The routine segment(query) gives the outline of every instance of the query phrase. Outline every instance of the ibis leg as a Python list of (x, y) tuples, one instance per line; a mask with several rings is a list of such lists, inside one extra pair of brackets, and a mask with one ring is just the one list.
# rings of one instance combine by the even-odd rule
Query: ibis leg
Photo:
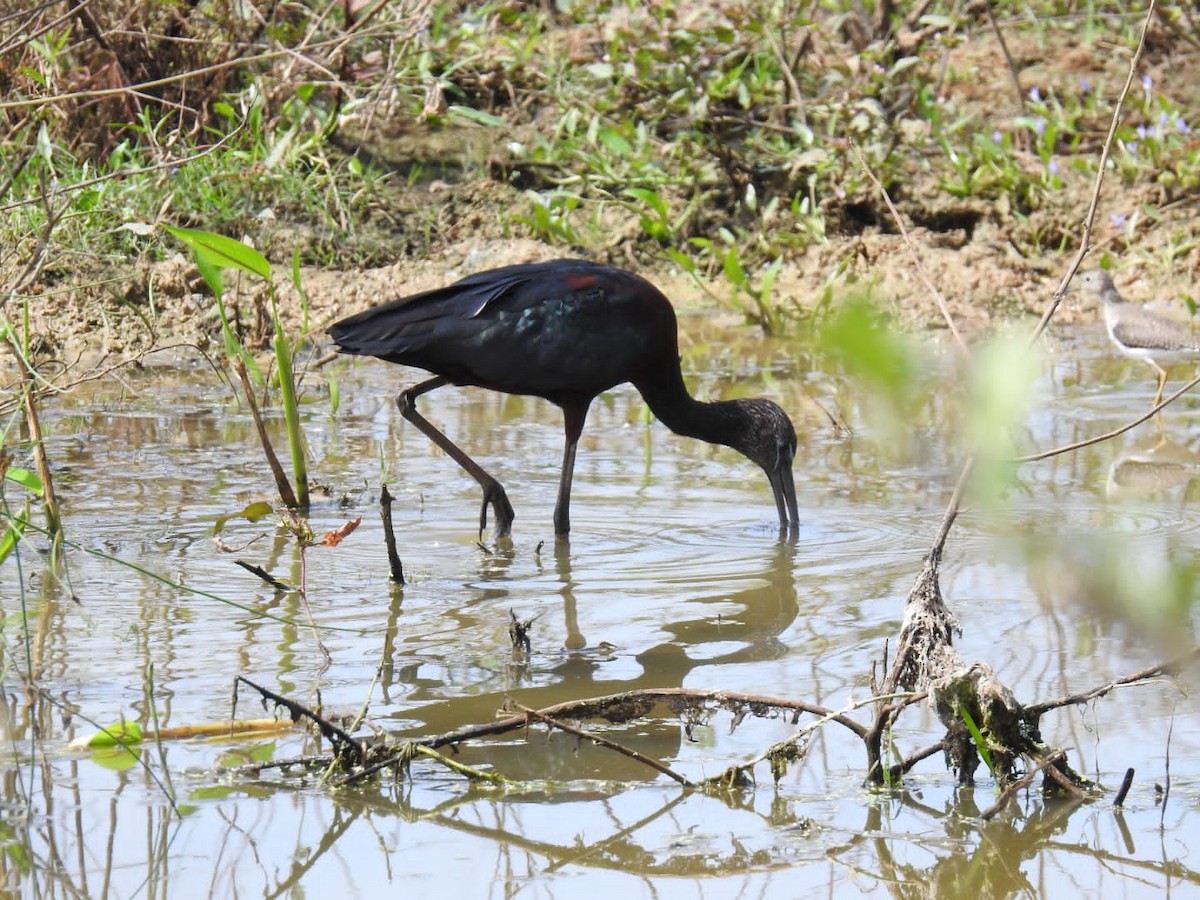
[(555, 536), (559, 538), (567, 537), (570, 529), (569, 516), (569, 506), (576, 452), (577, 441), (568, 439), (565, 446), (558, 494), (554, 514)]
[(497, 538), (510, 535), (514, 512), (503, 486), (417, 411), (415, 402), (418, 397), (448, 383), (445, 378), (434, 377), (403, 391), (397, 396), (396, 402), (402, 416), (422, 431), (425, 435), (463, 468), (482, 487), (483, 497), (480, 515), (480, 531), (481, 537), (487, 526), (487, 510), (490, 503), (495, 513)]
[(564, 424), (565, 442), (559, 489), (554, 514), (555, 538), (566, 538), (570, 531), (569, 508), (577, 445), (585, 423), (590, 397), (582, 402), (564, 402), (560, 404), (564, 414)]

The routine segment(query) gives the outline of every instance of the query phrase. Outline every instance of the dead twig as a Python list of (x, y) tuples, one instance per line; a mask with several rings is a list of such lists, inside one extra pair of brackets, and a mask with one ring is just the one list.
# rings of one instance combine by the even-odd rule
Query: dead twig
[(1026, 713), (1035, 720), (1048, 711), (1068, 706), (1085, 704), (1104, 696), (1115, 688), (1132, 685), (1163, 676), (1171, 676), (1200, 661), (1200, 644), (1186, 653), (1166, 662), (1154, 665), (1140, 671), (1084, 692), (1033, 705), (1026, 708)]
[(1143, 415), (1120, 427), (1100, 435), (1073, 443), (1037, 453), (1013, 458), (1012, 462), (1018, 464), (1042, 460), (1107, 441), (1129, 431), (1153, 417), (1166, 407), (1200, 383), (1200, 375), (1198, 375), (1182, 387), (1153, 407)]
[(989, 821), (1004, 808), (1012, 797), (1030, 785), (1041, 772), (1053, 768), (1056, 763), (1066, 760), (1065, 753), (1060, 750), (1046, 756), (1036, 767), (1028, 772), (1021, 778), (1005, 787), (995, 803), (980, 814), (980, 818), (985, 821)]
[(233, 365), (240, 380), (255, 423), (257, 433), (268, 465), (274, 478), (282, 502), (288, 509), (296, 509), (299, 505), (289, 480), (274, 450), (257, 404), (244, 361), (238, 358)]
[(970, 354), (965, 342), (957, 328), (944, 297), (927, 272), (903, 221), (888, 192), (867, 163), (860, 148), (855, 144), (854, 149), (861, 167), (868, 178), (881, 195), (899, 229), (904, 244), (915, 265), (918, 276), (932, 296), (960, 351), (965, 356)]
[[(966, 459), (924, 565), (907, 599), (904, 620), (894, 663), (882, 683), (885, 691), (901, 686), (918, 688), (940, 679), (950, 679), (964, 668), (961, 658), (951, 643), (957, 625), (944, 605), (939, 586), (939, 565), (950, 530), (958, 514), (964, 490), (975, 461), (973, 454)], [(1144, 48), (1146, 35), (1154, 10), (1154, 0), (1151, 1), (1137, 47), (1131, 60), (1126, 82), (1118, 98), (1098, 165), (1088, 210), (1084, 220), (1081, 247), (1029, 339), (1030, 348), (1037, 341), (1060, 304), (1072, 277), (1091, 247), (1091, 236), (1106, 164), (1122, 109)], [(892, 704), (884, 704), (878, 711), (868, 739), (869, 777), (877, 781), (882, 780), (881, 747), (882, 735), (892, 724), (898, 712)], [(949, 736), (956, 723), (942, 718)], [(869, 178), (883, 191), (877, 179), (864, 164)], [(935, 298), (942, 307), (939, 293), (931, 286)], [(890, 209), (896, 214), (888, 196), (883, 192)], [(917, 259), (918, 269), (923, 279), (927, 279)], [(964, 757), (963, 764), (977, 765)], [(971, 774), (960, 771), (960, 779)]]
[(261, 567), (244, 561), (235, 559), (234, 563), (258, 577), (269, 585), (281, 591), (289, 592), (295, 589), (293, 587), (275, 578), (271, 574)]
[(1051, 298), (1050, 303), (1035, 328), (1030, 340), (1030, 346), (1041, 336), (1066, 294), (1068, 285), (1086, 256), (1092, 249), (1092, 233), (1108, 159), (1126, 99), (1137, 71), (1144, 49), (1148, 30), (1155, 13), (1156, 0), (1150, 0), (1138, 43), (1130, 62), (1126, 81), (1117, 99), (1106, 137), (1101, 149), (1089, 205), (1083, 224), (1083, 232), (1079, 250)]
[(1016, 93), (1018, 104), (1022, 114), (1027, 112), (1025, 95), (1020, 82), (1020, 77), (1014, 60), (1008, 48), (994, 11), (992, 0), (985, 0), (984, 4), (989, 22), (1003, 55)]
[(357, 740), (338, 726), (312, 710), (256, 684), (243, 676), (235, 677), (232, 700), (234, 713), (238, 702), (238, 684), (245, 684), (260, 694), (264, 709), (270, 704), (277, 708), (284, 708), (294, 722), (304, 719), (313, 723), (319, 731), (333, 746), (335, 758), (342, 761), (343, 765), (352, 766), (361, 765), (365, 758), (366, 750), (364, 743)]

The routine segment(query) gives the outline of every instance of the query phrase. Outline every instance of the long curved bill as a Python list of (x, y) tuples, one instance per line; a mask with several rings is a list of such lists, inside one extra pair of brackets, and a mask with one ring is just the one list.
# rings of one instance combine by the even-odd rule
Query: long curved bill
[(797, 501), (795, 491), (791, 464), (783, 464), (773, 471), (767, 472), (768, 479), (773, 490), (779, 516), (781, 531), (795, 530), (799, 526)]

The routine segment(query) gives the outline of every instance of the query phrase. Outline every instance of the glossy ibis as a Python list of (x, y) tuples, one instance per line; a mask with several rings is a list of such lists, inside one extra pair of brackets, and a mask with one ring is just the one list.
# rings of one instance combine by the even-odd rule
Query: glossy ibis
[(484, 490), (479, 528), (486, 529), (488, 504), (494, 508), (498, 536), (508, 536), (515, 513), (501, 484), (417, 412), (415, 402), (419, 396), (448, 383), (541, 397), (559, 406), (564, 413), (565, 447), (554, 519), (556, 537), (568, 535), (570, 494), (577, 445), (591, 401), (604, 390), (631, 381), (658, 419), (674, 432), (736, 449), (764, 469), (774, 492), (781, 530), (793, 530), (799, 523), (792, 471), (796, 437), (790, 417), (775, 403), (765, 399), (743, 399), (706, 403), (690, 397), (681, 374), (675, 311), (665, 296), (645, 279), (621, 269), (580, 260), (555, 261), (509, 266), (471, 275), (451, 285), (379, 305), (335, 323), (328, 331), (341, 351), (425, 369), (435, 376), (401, 392), (396, 401), (401, 413), (472, 476)]

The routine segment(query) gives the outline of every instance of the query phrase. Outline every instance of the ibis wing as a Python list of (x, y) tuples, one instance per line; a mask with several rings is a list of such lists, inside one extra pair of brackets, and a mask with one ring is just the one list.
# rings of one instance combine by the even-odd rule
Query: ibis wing
[(662, 330), (662, 303), (670, 320), (671, 347), (662, 349), (674, 354), (674, 317), (665, 298), (641, 279), (609, 267), (577, 261), (558, 262), (507, 267), (473, 275), (449, 286), (380, 305), (336, 323), (328, 331), (340, 350), (422, 368), (460, 384), (478, 385), (511, 393), (554, 397), (569, 394), (593, 395), (635, 376)]

